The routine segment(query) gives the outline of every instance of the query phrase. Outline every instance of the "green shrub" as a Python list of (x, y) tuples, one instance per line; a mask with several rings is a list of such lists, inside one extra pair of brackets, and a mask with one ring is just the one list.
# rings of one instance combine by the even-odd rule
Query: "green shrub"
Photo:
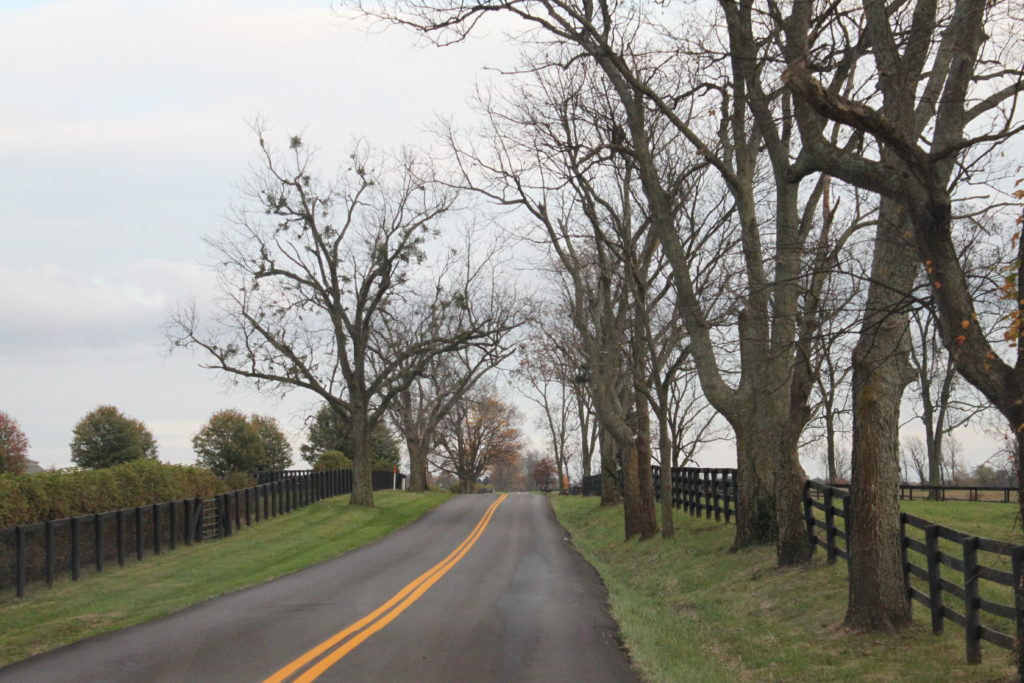
[(167, 465), (146, 458), (99, 470), (69, 470), (38, 473), (31, 476), (0, 475), (0, 528), (86, 514), (90, 514), (168, 501), (197, 497), (205, 498), (229, 488), (209, 470), (191, 466)]
[(343, 452), (335, 450), (327, 450), (319, 455), (313, 468), (316, 471), (343, 469), (352, 469), (352, 461)]
[(222, 478), (225, 485), (229, 490), (238, 490), (258, 485), (256, 479), (246, 472), (228, 472)]

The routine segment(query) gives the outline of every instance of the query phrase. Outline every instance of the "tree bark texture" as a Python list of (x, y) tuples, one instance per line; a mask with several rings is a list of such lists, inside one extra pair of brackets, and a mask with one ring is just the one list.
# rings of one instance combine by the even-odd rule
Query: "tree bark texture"
[(672, 450), (672, 443), (669, 431), (668, 418), (663, 410), (658, 419), (659, 435), (659, 451), (661, 467), (660, 493), (661, 501), (661, 529), (663, 538), (672, 538), (674, 534), (674, 527), (672, 491), (672, 469), (673, 465)]
[(905, 298), (912, 289), (917, 267), (912, 245), (907, 238), (906, 212), (889, 200), (883, 200), (876, 238), (867, 312), (853, 358), (853, 399), (852, 480), (850, 498), (852, 520), (847, 520), (850, 547), (849, 598), (846, 624), (857, 630), (887, 630), (901, 627), (910, 621), (910, 607), (903, 580), (899, 522), (899, 412), (904, 388), (914, 377), (909, 361), (909, 324)]
[(637, 412), (637, 444), (636, 451), (638, 475), (638, 491), (640, 518), (638, 522), (640, 539), (652, 538), (658, 531), (653, 485), (652, 459), (650, 425), (650, 415), (646, 398), (638, 391), (636, 395), (635, 405)]
[(372, 471), (371, 454), (369, 446), (369, 427), (365, 411), (358, 409), (359, 403), (354, 399), (350, 401), (353, 408), (350, 421), (353, 452), (352, 456), (353, 464), (353, 486), (350, 498), (350, 504), (373, 507), (374, 503), (372, 480)]
[(615, 443), (607, 429), (602, 427), (600, 432), (599, 445), (601, 460), (602, 491), (601, 502), (602, 506), (618, 505), (621, 501), (619, 474), (619, 461), (616, 455)]
[(410, 471), (407, 490), (416, 493), (424, 493), (427, 489), (426, 477), (427, 473), (427, 456), (423, 449), (423, 444), (421, 439), (413, 437), (406, 437), (406, 443), (410, 460)]

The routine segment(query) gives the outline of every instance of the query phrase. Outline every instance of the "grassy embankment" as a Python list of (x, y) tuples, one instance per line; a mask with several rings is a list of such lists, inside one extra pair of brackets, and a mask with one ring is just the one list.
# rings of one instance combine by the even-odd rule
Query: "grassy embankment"
[[(983, 643), (983, 664), (972, 666), (965, 663), (963, 629), (948, 621), (943, 636), (932, 636), (928, 612), (915, 602), (913, 626), (893, 635), (849, 633), (842, 625), (847, 599), (847, 569), (842, 560), (829, 567), (820, 549), (810, 567), (777, 570), (771, 547), (729, 553), (735, 527), (678, 513), (676, 539), (622, 542), (622, 508), (601, 509), (596, 498), (551, 497), (560, 520), (572, 535), (574, 544), (598, 570), (609, 589), (611, 607), (636, 668), (649, 681), (777, 680), (782, 681), (862, 680), (934, 681), (938, 679), (986, 681), (1016, 679), (1011, 652)], [(979, 536), (1024, 543), (1024, 538), (1014, 525), (1015, 505), (913, 502), (903, 508), (911, 514)], [(989, 618), (982, 621), (1012, 634), (1013, 628)], [(1000, 601), (1013, 603), (1007, 594)]]
[(94, 635), (147, 621), (224, 593), (260, 583), (303, 568), (351, 550), (382, 537), (415, 520), (451, 496), (443, 493), (413, 494), (398, 492), (377, 492), (375, 509), (347, 505), (348, 496), (329, 499), (245, 529), (230, 538), (178, 549), (125, 567), (86, 575), (77, 583), (64, 576), (50, 590), (44, 585), (29, 585), (28, 598), (0, 597), (0, 666)]

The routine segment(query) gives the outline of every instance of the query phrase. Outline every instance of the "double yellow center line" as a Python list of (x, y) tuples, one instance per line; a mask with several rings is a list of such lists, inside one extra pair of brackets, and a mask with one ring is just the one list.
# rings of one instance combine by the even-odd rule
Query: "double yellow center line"
[(469, 536), (445, 558), (403, 588), (386, 602), (369, 614), (311, 649), (266, 679), (263, 683), (280, 683), (289, 679), (294, 683), (307, 683), (315, 680), (325, 671), (375, 633), (379, 631), (396, 618), (417, 600), (462, 559), (483, 533), (499, 505), (504, 501), (507, 495), (503, 494), (490, 505)]

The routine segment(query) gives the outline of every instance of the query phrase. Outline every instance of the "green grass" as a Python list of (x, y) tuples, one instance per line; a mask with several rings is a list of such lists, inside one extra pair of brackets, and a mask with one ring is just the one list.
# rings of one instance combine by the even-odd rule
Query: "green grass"
[[(572, 535), (574, 544), (598, 570), (609, 589), (611, 609), (622, 630), (622, 637), (639, 672), (650, 681), (704, 681), (739, 680), (817, 681), (824, 680), (933, 681), (937, 679), (986, 681), (1015, 679), (1011, 653), (987, 644), (983, 645), (983, 663), (974, 667), (964, 662), (963, 630), (949, 623), (943, 636), (931, 635), (928, 615), (920, 605), (914, 606), (915, 625), (895, 634), (852, 634), (842, 627), (847, 597), (847, 575), (844, 561), (828, 566), (819, 551), (810, 567), (777, 570), (772, 548), (759, 548), (729, 553), (735, 527), (678, 514), (675, 539), (622, 542), (622, 508), (601, 509), (595, 498), (551, 497), (560, 520)], [(977, 504), (988, 512), (956, 509), (967, 504), (944, 503), (948, 507), (933, 515), (934, 521), (977, 534), (983, 529), (1012, 531), (1012, 509), (1003, 523), (987, 517), (1002, 514), (1000, 506)], [(928, 518), (932, 510), (908, 509), (913, 514)], [(992, 537), (1009, 539), (1006, 534), (991, 533)]]
[(0, 666), (94, 635), (144, 622), (208, 599), (307, 567), (376, 540), (415, 520), (450, 497), (443, 493), (413, 494), (398, 492), (376, 492), (374, 509), (347, 505), (348, 496), (329, 499), (242, 530), (229, 538), (179, 549), (124, 567), (83, 576), (80, 581), (60, 580), (50, 590), (43, 585), (30, 585), (27, 598), (0, 597)]
[(932, 522), (981, 537), (1012, 542), (1018, 544), (1024, 544), (1024, 537), (1016, 520), (1020, 508), (1015, 504), (957, 501), (938, 502), (926, 501), (901, 501), (901, 509), (905, 512)]

